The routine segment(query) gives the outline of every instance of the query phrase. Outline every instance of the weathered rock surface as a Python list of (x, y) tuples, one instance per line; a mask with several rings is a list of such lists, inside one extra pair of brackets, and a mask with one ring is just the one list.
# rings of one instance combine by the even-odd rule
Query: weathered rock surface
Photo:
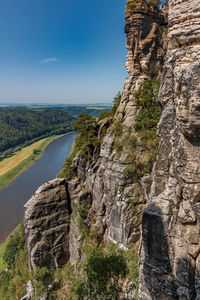
[[(122, 98), (114, 119), (114, 124), (110, 127), (110, 120), (104, 120), (99, 125), (98, 138), (103, 140), (100, 146), (95, 149), (91, 158), (85, 163), (78, 154), (73, 161), (74, 179), (67, 182), (61, 180), (48, 183), (38, 190), (25, 207), (25, 223), (30, 267), (45, 265), (59, 266), (70, 257), (70, 261), (74, 264), (80, 256), (81, 236), (79, 220), (79, 206), (83, 203), (89, 206), (88, 218), (84, 221), (91, 226), (105, 239), (115, 243), (119, 243), (125, 246), (129, 243), (139, 241), (140, 237), (142, 211), (148, 195), (151, 179), (148, 175), (140, 184), (136, 178), (124, 176), (126, 152), (119, 155), (114, 147), (116, 122), (122, 125), (124, 135), (128, 132), (135, 134), (134, 124), (135, 118), (139, 110), (133, 94), (140, 89), (144, 80), (161, 74), (167, 45), (166, 30), (166, 21), (164, 15), (153, 5), (143, 1), (131, 10), (127, 9), (125, 30), (127, 37), (127, 45), (128, 53), (126, 66), (129, 74), (124, 86)], [(69, 213), (69, 203), (72, 203), (72, 212), (70, 220), (70, 229), (65, 222)], [(108, 129), (104, 138), (102, 132)]]
[(71, 212), (71, 206), (67, 191), (67, 184), (65, 180), (61, 179), (55, 179), (43, 185), (38, 189), (33, 197), (26, 203), (24, 220), (29, 262), (30, 270), (38, 266), (46, 266), (56, 268), (61, 266), (69, 260), (69, 239), (68, 237), (69, 227), (67, 223), (67, 219)]
[(29, 280), (27, 284), (27, 285), (26, 289), (27, 293), (23, 298), (20, 299), (22, 300), (31, 300), (32, 296), (33, 298), (34, 293), (34, 289), (31, 281)]
[(163, 110), (158, 130), (159, 140), (159, 151), (153, 174), (153, 181), (149, 206), (143, 211), (143, 225), (140, 276), (140, 299), (144, 300), (151, 299), (200, 299), (200, 271), (199, 267), (200, 251), (200, 226), (199, 219), (200, 181), (200, 83), (200, 2), (193, 0), (171, 0), (170, 4), (169, 17), (169, 35), (170, 43), (166, 62), (164, 67), (162, 84), (159, 97)]
[[(80, 183), (91, 195), (92, 209), (98, 220), (103, 228), (105, 237), (112, 242), (126, 244), (130, 242), (135, 242), (139, 240), (140, 235), (141, 213), (145, 200), (144, 194), (139, 184), (132, 178), (125, 178), (124, 173), (125, 166), (123, 162), (126, 156), (123, 154), (119, 156), (113, 146), (115, 141), (114, 124), (107, 132), (99, 151), (99, 156), (94, 156), (92, 161), (89, 162), (84, 170), (84, 175), (82, 168), (78, 167), (78, 174), (82, 175), (77, 177)], [(119, 122), (123, 127), (124, 133), (130, 130), (134, 135), (134, 129), (133, 125), (138, 109), (137, 105), (134, 101), (134, 92), (138, 90), (146, 78), (150, 78), (160, 73), (164, 58), (166, 48), (163, 44), (166, 39), (164, 32), (166, 25), (165, 19), (161, 12), (147, 5), (139, 4), (133, 13), (127, 10), (125, 30), (127, 37), (127, 44), (128, 54), (126, 67), (129, 73), (128, 77), (125, 83), (121, 101), (115, 116), (115, 122)], [(133, 210), (129, 209), (129, 203), (130, 199), (137, 202), (137, 209)]]

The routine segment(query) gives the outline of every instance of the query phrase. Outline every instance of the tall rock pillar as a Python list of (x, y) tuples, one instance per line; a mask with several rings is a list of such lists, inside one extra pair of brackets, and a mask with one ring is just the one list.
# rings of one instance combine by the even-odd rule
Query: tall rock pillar
[(153, 181), (150, 202), (144, 211), (142, 225), (143, 229), (140, 268), (140, 299), (144, 300), (153, 299), (200, 299), (200, 169), (200, 0), (171, 0), (169, 4), (169, 27), (168, 36), (170, 41), (168, 51), (167, 59), (164, 67), (159, 99), (162, 106), (162, 116), (158, 127), (159, 149), (153, 172)]

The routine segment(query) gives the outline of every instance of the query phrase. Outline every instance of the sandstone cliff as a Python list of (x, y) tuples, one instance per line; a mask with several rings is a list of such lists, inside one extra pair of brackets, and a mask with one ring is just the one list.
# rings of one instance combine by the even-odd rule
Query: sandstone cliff
[(158, 127), (159, 145), (157, 160), (153, 172), (153, 181), (149, 203), (143, 214), (143, 225), (140, 276), (140, 299), (200, 299), (200, 268), (200, 232), (199, 222), (200, 174), (199, 170), (200, 162), (199, 135), (200, 118), (199, 114), (200, 88), (200, 63), (199, 59), (200, 47), (200, 2), (193, 0), (171, 0), (169, 12), (169, 31), (168, 35), (170, 42), (166, 62), (164, 67), (159, 99), (162, 106), (162, 116)]
[[(65, 193), (65, 186), (60, 190), (61, 196), (57, 194), (56, 186), (57, 182), (42, 187), (25, 206), (25, 220), (27, 236), (30, 266), (46, 264), (47, 260), (42, 258), (49, 254), (48, 260), (55, 260), (53, 253), (57, 246), (57, 234), (53, 237), (53, 241), (45, 247), (46, 240), (55, 234), (53, 229), (59, 228), (58, 237), (59, 241), (63, 241), (59, 236), (59, 232), (65, 233), (68, 240), (70, 257), (71, 262), (75, 262), (79, 256), (79, 247), (81, 236), (77, 223), (77, 205), (84, 203), (88, 204), (90, 208), (90, 215), (93, 215), (92, 224), (105, 238), (115, 243), (120, 243), (124, 246), (131, 242), (137, 242), (140, 237), (141, 211), (146, 200), (141, 184), (134, 176), (125, 176), (124, 173), (126, 166), (125, 158), (127, 157), (126, 149), (118, 154), (114, 146), (116, 138), (115, 128), (116, 124), (120, 124), (123, 134), (135, 135), (134, 122), (139, 109), (134, 97), (134, 93), (140, 89), (144, 80), (160, 75), (161, 73), (165, 52), (165, 36), (164, 32), (166, 25), (165, 18), (156, 6), (152, 6), (143, 1), (134, 7), (128, 7), (126, 14), (126, 23), (125, 30), (127, 37), (127, 46), (128, 52), (126, 68), (129, 74), (124, 86), (123, 95), (112, 125), (107, 129), (109, 123), (105, 120), (99, 124), (98, 136), (101, 138), (101, 130), (106, 127), (107, 132), (100, 146), (93, 151), (92, 158), (83, 166), (80, 155), (74, 159), (72, 167), (76, 174), (75, 178), (67, 183), (67, 195)], [(72, 213), (69, 234), (66, 225), (64, 229), (62, 216), (65, 214), (67, 219), (67, 196), (72, 206)], [(130, 210), (129, 205), (130, 201), (135, 203), (135, 209)], [(139, 149), (138, 152), (138, 157), (144, 156)], [(54, 228), (54, 216), (58, 218)], [(149, 176), (146, 185), (144, 181), (144, 186), (149, 184), (150, 179)], [(45, 206), (45, 212), (40, 212)], [(45, 218), (50, 213), (50, 219)], [(68, 243), (64, 242), (64, 249)], [(60, 201), (58, 206), (54, 203)], [(59, 215), (62, 211), (61, 220)], [(43, 231), (41, 236), (39, 231)], [(36, 258), (41, 257), (41, 260)]]
[[(97, 127), (97, 136), (101, 143), (92, 149), (86, 161), (79, 152), (72, 162), (71, 171), (73, 175), (69, 180), (57, 179), (42, 186), (28, 202), (25, 207), (25, 224), (30, 268), (46, 266), (58, 267), (69, 261), (74, 264), (80, 259), (84, 259), (83, 244), (84, 240), (93, 230), (98, 238), (98, 245), (103, 241), (119, 244), (121, 248), (126, 249), (127, 245), (133, 243), (139, 244), (141, 234), (142, 212), (149, 198), (152, 180), (151, 169), (156, 151), (156, 139), (149, 140), (149, 134), (155, 131), (145, 131), (146, 136), (142, 135), (135, 125), (138, 120), (137, 116), (141, 113), (142, 107), (137, 99), (144, 82), (150, 81), (151, 93), (155, 92), (156, 86), (154, 81), (160, 79), (162, 72), (167, 48), (166, 25), (166, 13), (155, 6), (144, 1), (132, 5), (133, 1), (129, 1), (127, 6), (125, 32), (127, 36), (127, 45), (128, 53), (126, 66), (128, 73), (128, 77), (125, 83), (121, 101), (113, 119), (102, 120)], [(173, 128), (172, 104), (165, 107), (159, 129), (161, 139), (161, 133), (165, 134), (164, 141), (160, 142), (158, 159), (154, 171), (153, 187), (151, 193), (151, 197), (155, 197), (163, 190), (168, 178), (169, 163), (165, 160), (169, 158), (169, 141), (170, 135), (168, 127)], [(147, 299), (148, 289), (148, 281), (141, 275), (141, 299)], [(164, 82), (161, 91), (164, 105), (173, 92), (166, 87)], [(149, 232), (145, 233), (149, 226), (145, 221), (145, 213), (143, 220), (143, 233), (149, 241)], [(166, 63), (164, 72), (167, 83), (171, 78)], [(161, 125), (163, 119), (169, 120), (166, 130)], [(152, 208), (146, 208), (146, 215), (151, 214)], [(163, 247), (167, 248), (167, 240), (163, 238)], [(128, 294), (128, 299), (134, 299), (134, 294)], [(182, 206), (182, 214), (189, 208)], [(143, 241), (144, 249), (149, 242)], [(165, 230), (162, 230), (155, 234), (159, 235)], [(143, 267), (141, 267), (141, 274), (143, 273)], [(176, 35), (172, 30), (171, 35)], [(188, 216), (193, 218), (193, 214)]]

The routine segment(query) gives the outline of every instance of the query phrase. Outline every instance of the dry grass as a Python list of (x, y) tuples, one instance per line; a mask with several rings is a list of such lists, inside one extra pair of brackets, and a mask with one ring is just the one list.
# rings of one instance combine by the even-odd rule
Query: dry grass
[(27, 159), (31, 154), (32, 156), (33, 151), (39, 148), (39, 146), (46, 140), (44, 139), (41, 140), (36, 142), (22, 149), (16, 153), (11, 157), (7, 158), (0, 162), (0, 176), (4, 175), (5, 174), (13, 168), (20, 164), (23, 160)]
[[(0, 188), (4, 187), (10, 183), (13, 179), (26, 169), (33, 164), (35, 160), (39, 157), (48, 145), (55, 139), (61, 136), (61, 135), (57, 136), (53, 136), (46, 138), (34, 143), (31, 145), (26, 147), (15, 153), (12, 157), (8, 158), (5, 159), (0, 162)], [(34, 150), (38, 150), (35, 153)]]

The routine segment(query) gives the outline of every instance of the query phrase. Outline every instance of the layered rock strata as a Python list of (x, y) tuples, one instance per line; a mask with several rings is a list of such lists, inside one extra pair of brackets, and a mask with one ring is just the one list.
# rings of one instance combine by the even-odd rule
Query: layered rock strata
[(159, 145), (158, 157), (154, 168), (150, 202), (143, 214), (143, 223), (140, 276), (140, 299), (144, 300), (153, 299), (200, 299), (200, 179), (200, 2), (193, 0), (171, 0), (169, 12), (169, 34), (170, 43), (164, 70), (159, 99), (163, 109), (161, 119), (158, 127)]
[(67, 192), (67, 184), (65, 180), (55, 179), (55, 180), (48, 182), (39, 188), (30, 200), (26, 203), (25, 208), (24, 222), (29, 260), (29, 265), (30, 269), (35, 269), (33, 268), (47, 266), (50, 268), (56, 268), (61, 266), (69, 260), (69, 236), (68, 238), (69, 227), (67, 221), (71, 212), (71, 206)]

